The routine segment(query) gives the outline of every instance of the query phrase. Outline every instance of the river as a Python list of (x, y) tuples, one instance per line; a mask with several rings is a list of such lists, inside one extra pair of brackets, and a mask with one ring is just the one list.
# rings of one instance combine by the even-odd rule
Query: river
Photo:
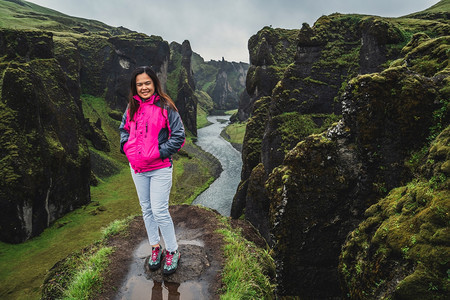
[(234, 148), (230, 143), (220, 136), (221, 131), (225, 128), (228, 123), (230, 116), (208, 116), (208, 119), (212, 124), (198, 130), (198, 139), (196, 144), (201, 147), (204, 151), (208, 152), (215, 156), (221, 163), (223, 170), (219, 177), (210, 186), (210, 187), (197, 197), (192, 204), (199, 204), (217, 210), (221, 215), (230, 216), (232, 201), (238, 185), (240, 181), (242, 164), (241, 153)]

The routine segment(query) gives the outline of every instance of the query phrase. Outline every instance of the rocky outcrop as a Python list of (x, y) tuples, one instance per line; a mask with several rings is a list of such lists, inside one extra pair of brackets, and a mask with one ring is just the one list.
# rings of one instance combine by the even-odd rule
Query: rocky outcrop
[[(247, 74), (246, 83), (246, 90), (242, 96), (239, 105), (238, 115), (240, 120), (247, 119), (252, 111), (251, 116), (248, 121), (246, 132), (244, 139), (242, 152), (243, 164), (241, 174), (241, 180), (234, 198), (231, 210), (231, 217), (238, 218), (243, 212), (245, 207), (248, 184), (248, 180), (252, 171), (261, 161), (260, 157), (261, 151), (261, 143), (264, 132), (265, 124), (268, 117), (268, 109), (270, 102), (270, 97), (272, 90), (280, 79), (285, 68), (293, 61), (296, 47), (295, 41), (298, 34), (298, 30), (294, 30), (274, 29), (270, 27), (265, 27), (255, 35), (251, 37), (249, 41), (250, 61), (251, 64)], [(271, 42), (271, 47), (267, 42)], [(260, 220), (264, 223), (264, 218)]]
[[(312, 28), (305, 23), (296, 37), (296, 52), (292, 62), (283, 68), (279, 80), (273, 83), (270, 90), (262, 92), (257, 85), (271, 82), (265, 73), (268, 67), (258, 69), (257, 64), (273, 64), (276, 58), (272, 51), (275, 44), (261, 37), (258, 43), (249, 41), (249, 46), (255, 44), (259, 47), (250, 48), (251, 62), (247, 79), (247, 89), (251, 97), (260, 96), (254, 103), (244, 140), (241, 181), (234, 199), (231, 214), (236, 219), (243, 214), (262, 234), (272, 246), (277, 269), (279, 295), (322, 299), (342, 296), (338, 273), (339, 254), (348, 234), (364, 219), (364, 211), (394, 188), (404, 185), (411, 180), (413, 173), (405, 164), (412, 152), (421, 150), (432, 135), (429, 130), (440, 124), (442, 130), (448, 120), (436, 122), (436, 115), (446, 109), (447, 104), (439, 99), (447, 99), (448, 71), (444, 72), (446, 59), (443, 37), (432, 40), (421, 34), (413, 37), (410, 44), (406, 45), (405, 30), (417, 31), (421, 25), (412, 25), (406, 20), (394, 21), (376, 17), (334, 14), (319, 19)], [(361, 281), (353, 281), (351, 288), (357, 289)], [(354, 251), (349, 260), (357, 261)]]
[(446, 299), (449, 293), (447, 268), (450, 250), (448, 243), (448, 212), (450, 200), (449, 164), (450, 160), (449, 150), (450, 127), (447, 127), (432, 143), (424, 159), (426, 168), (430, 167), (436, 171), (430, 174), (419, 173), (420, 179), (411, 181), (407, 185), (399, 187), (391, 191), (389, 195), (367, 209), (365, 213), (366, 218), (349, 236), (342, 249), (339, 264), (340, 277), (346, 294), (353, 299)]
[[(273, 89), (282, 76), (285, 69), (289, 64), (293, 62), (296, 49), (298, 30), (275, 29), (271, 27), (265, 27), (249, 39), (248, 46), (250, 57), (250, 66), (248, 70), (246, 81), (246, 90), (250, 98), (249, 103), (240, 103), (238, 107), (243, 108), (238, 114), (248, 118), (251, 114), (255, 102), (262, 97), (271, 95)], [(242, 101), (247, 101), (248, 97), (243, 97)]]
[(195, 136), (197, 136), (197, 98), (195, 95), (195, 83), (191, 64), (192, 50), (189, 41), (186, 40), (180, 45), (174, 42), (171, 45), (171, 54), (172, 58), (169, 70), (171, 72), (172, 82), (172, 93), (176, 94), (175, 102), (186, 129), (190, 131)]
[(110, 144), (108, 140), (106, 135), (102, 129), (101, 120), (99, 117), (96, 122), (94, 122), (87, 120), (86, 121), (88, 125), (87, 128), (85, 135), (89, 140), (91, 140), (92, 144), (95, 149), (100, 150), (105, 152), (109, 152), (111, 150), (110, 148)]
[(18, 243), (38, 234), (53, 221), (68, 212), (90, 201), (89, 179), (90, 175), (90, 164), (88, 147), (83, 135), (83, 120), (82, 113), (78, 105), (79, 99), (74, 99), (72, 95), (78, 95), (79, 91), (70, 89), (62, 68), (54, 56), (52, 33), (31, 31), (0, 30), (0, 65), (1, 71), (0, 86), (2, 123), (0, 141), (1, 164), (0, 197), (0, 239), (5, 242)]
[[(419, 299), (445, 299), (448, 294), (447, 269), (444, 262), (450, 259), (448, 241), (448, 216), (443, 212), (448, 210), (449, 196), (449, 149), (448, 145), (450, 116), (448, 107), (449, 89), (449, 70), (444, 53), (449, 49), (449, 36), (434, 39), (426, 38), (421, 34), (414, 37), (405, 48), (406, 56), (393, 65), (401, 65), (386, 71), (371, 80), (371, 86), (382, 84), (378, 81), (385, 72), (405, 72), (405, 76), (398, 81), (399, 87), (390, 91), (392, 101), (409, 99), (396, 110), (406, 110), (402, 117), (394, 119), (398, 129), (404, 131), (403, 135), (391, 138), (391, 148), (404, 145), (405, 149), (410, 151), (408, 156), (397, 156), (392, 153), (372, 148), (365, 154), (372, 158), (371, 162), (379, 163), (379, 159), (388, 160), (389, 164), (383, 164), (372, 178), (375, 187), (380, 187), (389, 192), (387, 196), (376, 202), (365, 211), (363, 221), (349, 235), (342, 249), (339, 264), (339, 272), (344, 290), (351, 298), (372, 299), (392, 298)], [(395, 189), (385, 185), (393, 180), (392, 174), (400, 174), (407, 167), (414, 176), (395, 185)], [(358, 113), (352, 123), (369, 124), (361, 119), (368, 116), (364, 113)], [(364, 130), (361, 144), (368, 145), (368, 130)], [(371, 122), (370, 127), (382, 126), (386, 128), (387, 122), (381, 123)], [(355, 93), (353, 87), (351, 91), (360, 102), (364, 94)], [(383, 134), (373, 135), (378, 146)], [(425, 112), (410, 111), (414, 106)], [(384, 110), (396, 107), (384, 105)], [(395, 161), (405, 162), (396, 166)], [(433, 69), (423, 67), (433, 65)], [(380, 182), (383, 177), (387, 183)], [(422, 43), (417, 43), (419, 37)], [(374, 103), (373, 107), (380, 107)]]
[(75, 44), (80, 54), (81, 60), (80, 79), (83, 92), (98, 97), (104, 97), (112, 109), (117, 109), (124, 111), (127, 104), (128, 94), (130, 89), (129, 85), (131, 72), (137, 67), (146, 65), (152, 67), (159, 76), (164, 89), (167, 81), (167, 71), (170, 54), (169, 44), (160, 37), (154, 36), (149, 36), (139, 33), (129, 33), (129, 34), (110, 37), (99, 35), (82, 36)]
[[(288, 153), (282, 165), (273, 171), (267, 183), (271, 207), (270, 214), (279, 276), (283, 278), (280, 285), (281, 293), (314, 297), (340, 296), (337, 268), (339, 253), (349, 231), (363, 219), (363, 214), (366, 209), (393, 188), (404, 184), (411, 179), (411, 172), (403, 163), (409, 158), (411, 151), (417, 151), (425, 144), (433, 118), (433, 112), (437, 107), (434, 101), (440, 97), (433, 81), (425, 77), (421, 77), (405, 68), (392, 68), (376, 75), (362, 76), (351, 82), (343, 100), (344, 109), (342, 122), (330, 129), (328, 135), (310, 136)], [(309, 274), (300, 280), (290, 280), (291, 276), (300, 273)], [(416, 90), (414, 96), (404, 90)], [(390, 96), (393, 91), (397, 96)], [(296, 249), (294, 256), (291, 249)]]

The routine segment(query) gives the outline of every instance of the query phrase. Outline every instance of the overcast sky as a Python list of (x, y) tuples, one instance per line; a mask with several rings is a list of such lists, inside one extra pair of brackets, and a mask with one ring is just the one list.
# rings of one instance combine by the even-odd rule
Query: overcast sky
[(185, 39), (189, 40), (193, 51), (199, 54), (207, 61), (211, 59), (220, 60), (223, 56), (227, 61), (248, 62), (249, 58), (247, 46), (248, 39), (266, 25), (271, 25), (275, 28), (299, 29), (304, 21), (312, 26), (320, 16), (337, 12), (342, 13), (353, 13), (391, 17), (398, 17), (426, 9), (440, 1), (438, 0), (162, 0), (156, 1), (144, 0), (27, 0), (40, 5), (73, 16), (98, 20), (115, 27), (121, 26), (150, 35), (157, 35), (169, 42), (175, 41), (181, 44)]

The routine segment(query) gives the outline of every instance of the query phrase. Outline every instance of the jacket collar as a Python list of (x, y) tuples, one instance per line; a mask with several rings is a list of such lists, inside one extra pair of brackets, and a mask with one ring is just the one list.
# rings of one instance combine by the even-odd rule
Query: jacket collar
[(133, 98), (139, 102), (141, 104), (143, 103), (152, 104), (156, 103), (159, 99), (160, 98), (158, 94), (154, 93), (149, 99), (145, 100), (141, 99), (142, 98), (138, 95), (134, 95)]

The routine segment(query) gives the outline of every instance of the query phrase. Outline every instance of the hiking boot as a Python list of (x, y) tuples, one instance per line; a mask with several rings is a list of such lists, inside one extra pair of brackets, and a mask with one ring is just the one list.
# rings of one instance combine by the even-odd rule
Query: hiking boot
[(169, 275), (175, 272), (178, 266), (180, 258), (180, 252), (177, 250), (173, 252), (166, 251), (164, 267), (163, 268), (163, 274), (165, 275)]
[(161, 259), (163, 251), (161, 248), (162, 247), (152, 247), (152, 254), (148, 261), (149, 269), (152, 271), (154, 271), (160, 268), (161, 264)]

